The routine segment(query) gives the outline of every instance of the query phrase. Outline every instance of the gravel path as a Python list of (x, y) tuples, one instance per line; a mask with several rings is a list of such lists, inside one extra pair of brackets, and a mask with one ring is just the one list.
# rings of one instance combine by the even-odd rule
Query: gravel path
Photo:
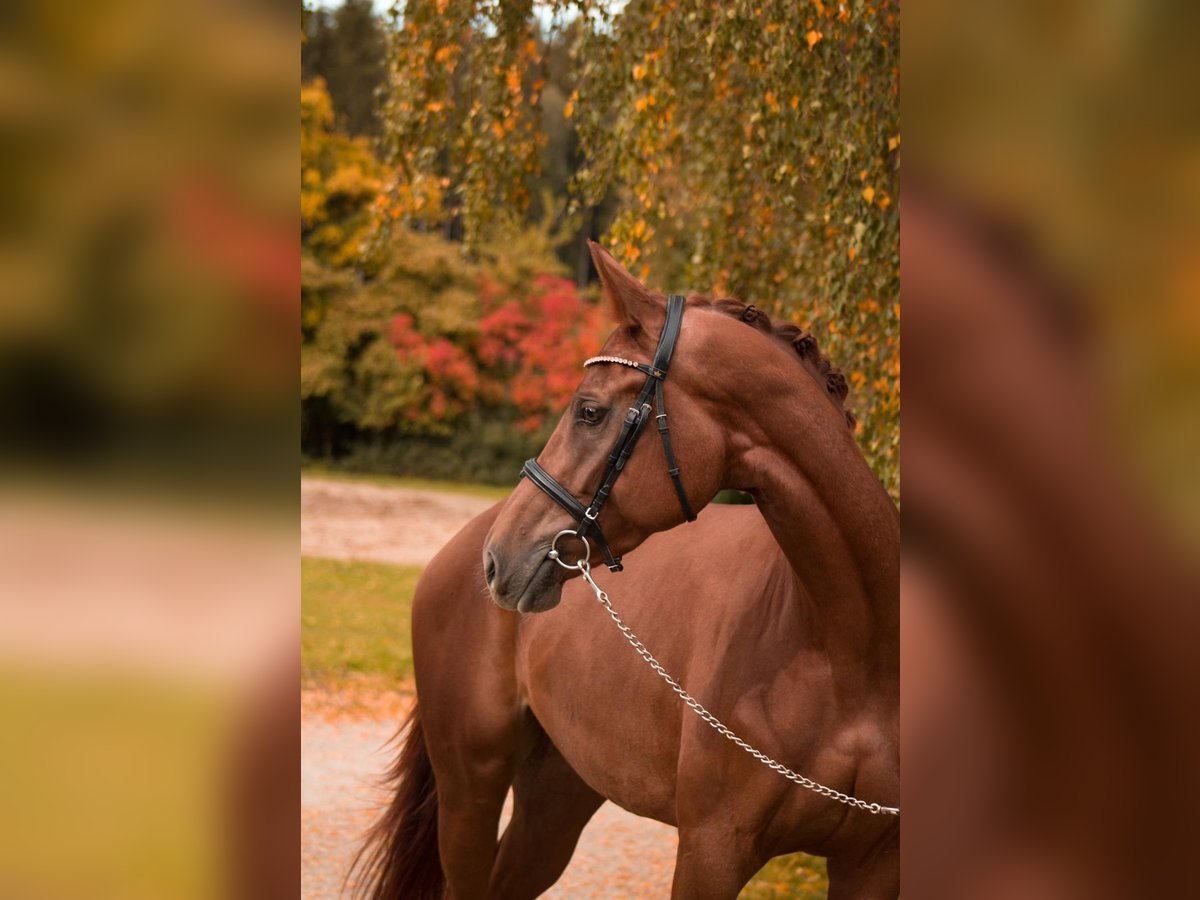
[(476, 496), (301, 477), (301, 554), (305, 555), (365, 561), (425, 565), (467, 521), (494, 505), (495, 500)]
[[(336, 898), (359, 839), (385, 797), (375, 786), (395, 753), (385, 746), (398, 727), (397, 720), (322, 714), (306, 707), (302, 715), (302, 789), (301, 793), (302, 893), (305, 898)], [(468, 520), (493, 504), (493, 500), (436, 492), (303, 478), (301, 552), (306, 555), (423, 565)], [(675, 829), (605, 803), (591, 821), (566, 872), (546, 898), (652, 898), (668, 896), (677, 843)]]
[[(373, 721), (322, 721), (306, 716), (302, 723), (302, 893), (305, 898), (333, 898), (339, 895), (341, 883), (357, 846), (356, 839), (371, 822), (376, 804), (382, 803), (385, 795), (374, 787), (392, 755), (385, 745), (397, 728), (393, 723)], [(676, 831), (669, 826), (636, 817), (611, 804), (603, 805), (585, 831), (570, 865), (555, 887), (543, 896), (551, 898), (663, 898), (669, 894), (676, 844)]]

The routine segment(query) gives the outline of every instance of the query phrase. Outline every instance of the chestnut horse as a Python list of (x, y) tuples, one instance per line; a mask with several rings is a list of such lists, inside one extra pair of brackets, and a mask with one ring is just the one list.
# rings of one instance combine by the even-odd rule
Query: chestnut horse
[[(582, 829), (604, 799), (679, 828), (673, 898), (731, 898), (771, 856), (802, 850), (829, 858), (830, 897), (896, 897), (899, 892), (899, 820), (858, 810), (798, 787), (724, 739), (684, 706), (630, 647), (585, 586), (546, 556), (554, 534), (573, 525), (566, 513), (526, 480), (507, 501), (471, 522), (431, 563), (419, 584), (413, 612), (414, 657), (419, 700), (393, 773), (397, 792), (360, 857), (360, 891), (377, 898), (534, 897), (550, 887), (566, 867)], [(613, 602), (667, 669), (741, 737), (805, 776), (868, 802), (899, 805), (898, 511), (857, 450), (841, 405), (846, 383), (819, 354), (812, 337), (789, 325), (774, 329), (752, 306), (690, 297), (666, 387), (675, 449), (689, 501), (698, 510), (727, 486), (752, 493), (758, 507), (710, 507), (686, 528), (659, 443), (647, 439), (632, 456), (600, 519), (614, 554), (629, 553), (627, 574), (610, 578)], [(622, 366), (590, 367), (539, 461), (577, 496), (590, 497), (642, 375)], [(648, 361), (663, 324), (665, 297), (649, 291), (594, 244), (593, 257), (620, 323), (603, 353)], [(510, 785), (514, 792), (514, 816), (496, 846), (500, 809)]]

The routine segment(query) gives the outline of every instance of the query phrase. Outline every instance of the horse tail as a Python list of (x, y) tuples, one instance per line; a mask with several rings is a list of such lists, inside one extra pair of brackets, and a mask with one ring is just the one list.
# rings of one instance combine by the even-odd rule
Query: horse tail
[(346, 880), (353, 883), (353, 897), (374, 900), (442, 900), (446, 883), (438, 852), (438, 804), (434, 774), (425, 741), (418, 707), (414, 706), (403, 733), (403, 744), (395, 762), (387, 774), (385, 782), (395, 793), (380, 819), (371, 827)]

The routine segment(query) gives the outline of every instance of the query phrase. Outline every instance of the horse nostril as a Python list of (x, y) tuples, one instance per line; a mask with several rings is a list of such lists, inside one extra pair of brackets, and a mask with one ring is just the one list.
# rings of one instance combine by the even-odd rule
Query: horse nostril
[(494, 556), (490, 551), (485, 551), (485, 580), (490, 588), (495, 580), (496, 572), (496, 562)]

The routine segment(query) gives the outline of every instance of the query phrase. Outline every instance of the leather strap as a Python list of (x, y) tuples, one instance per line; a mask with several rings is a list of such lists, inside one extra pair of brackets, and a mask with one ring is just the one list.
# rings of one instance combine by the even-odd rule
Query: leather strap
[(590, 505), (590, 509), (597, 515), (606, 501), (616, 480), (622, 471), (638, 440), (642, 430), (650, 417), (650, 405), (642, 402), (639, 406), (630, 408), (623, 423), (622, 430), (611, 454), (600, 484)]
[(528, 459), (524, 465), (522, 475), (528, 477), (541, 490), (576, 519), (585, 520), (586, 507), (567, 491), (550, 475), (545, 471), (535, 459)]
[(696, 517), (682, 484), (680, 470), (674, 454), (670, 438), (662, 381), (656, 383), (656, 405), (659, 412), (656, 417), (657, 425), (668, 467), (668, 473), (672, 480), (682, 509), (688, 522), (694, 521)]
[(617, 572), (623, 569), (619, 557), (614, 557), (605, 538), (598, 522), (587, 515), (587, 508), (545, 471), (535, 459), (528, 459), (522, 469), (521, 476), (526, 477), (579, 522), (578, 532), (585, 535), (590, 533), (601, 550), (605, 563), (612, 571)]
[(685, 304), (685, 298), (681, 295), (670, 295), (668, 298), (666, 318), (656, 350), (653, 366), (662, 372), (660, 378), (665, 378), (680, 333)]

